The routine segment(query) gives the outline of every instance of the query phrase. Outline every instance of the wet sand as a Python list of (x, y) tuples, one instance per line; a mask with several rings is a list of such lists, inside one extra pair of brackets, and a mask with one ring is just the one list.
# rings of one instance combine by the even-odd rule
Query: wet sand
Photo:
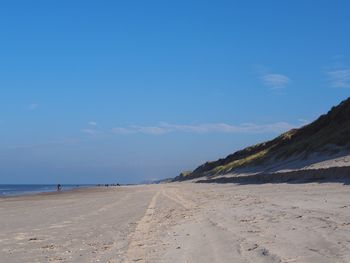
[(350, 262), (350, 186), (339, 183), (279, 184), (246, 185), (177, 183), (173, 184), (86, 189), (52, 194), (6, 198), (0, 199), (0, 262), (6, 262), (189, 262), (318, 262)]

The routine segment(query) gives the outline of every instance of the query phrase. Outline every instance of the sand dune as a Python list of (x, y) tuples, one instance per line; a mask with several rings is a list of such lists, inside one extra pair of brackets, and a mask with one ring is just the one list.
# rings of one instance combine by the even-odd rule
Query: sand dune
[(26, 197), (5, 198), (0, 200), (0, 262), (6, 262), (205, 262), (350, 262), (350, 188), (346, 185), (335, 183), (240, 185), (226, 184), (222, 185), (212, 184), (179, 183), (160, 185), (89, 189), (57, 194), (49, 194)]

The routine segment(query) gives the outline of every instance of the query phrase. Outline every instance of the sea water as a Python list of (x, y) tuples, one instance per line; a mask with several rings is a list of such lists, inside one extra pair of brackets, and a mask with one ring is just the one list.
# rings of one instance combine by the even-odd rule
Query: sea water
[[(57, 191), (57, 185), (49, 184), (0, 184), (0, 197), (9, 196), (13, 196), (31, 194), (49, 192)], [(68, 185), (61, 185), (61, 190), (64, 191), (73, 189), (77, 188), (86, 187), (92, 186), (90, 185), (70, 185), (66, 184)]]

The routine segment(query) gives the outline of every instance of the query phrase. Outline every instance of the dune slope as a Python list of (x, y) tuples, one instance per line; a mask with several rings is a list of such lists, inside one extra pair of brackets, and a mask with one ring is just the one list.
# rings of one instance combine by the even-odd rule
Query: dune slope
[(232, 173), (241, 168), (263, 166), (275, 162), (287, 161), (293, 159), (304, 161), (316, 153), (331, 158), (340, 152), (348, 152), (350, 148), (350, 97), (333, 108), (326, 114), (322, 115), (318, 119), (311, 123), (298, 129), (293, 129), (279, 136), (272, 140), (255, 145), (236, 152), (216, 161), (208, 162), (201, 165), (192, 172), (183, 172), (173, 180), (177, 181), (192, 179), (205, 176), (209, 176)]

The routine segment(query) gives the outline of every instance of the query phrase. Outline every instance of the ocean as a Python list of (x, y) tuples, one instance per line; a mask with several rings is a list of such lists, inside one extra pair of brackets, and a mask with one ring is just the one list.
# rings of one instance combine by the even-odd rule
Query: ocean
[[(31, 194), (47, 192), (52, 192), (57, 191), (57, 185), (51, 184), (0, 184), (0, 197), (9, 196), (14, 196)], [(63, 191), (71, 190), (72, 189), (93, 186), (91, 185), (72, 185), (66, 184), (68, 185), (61, 185)]]

